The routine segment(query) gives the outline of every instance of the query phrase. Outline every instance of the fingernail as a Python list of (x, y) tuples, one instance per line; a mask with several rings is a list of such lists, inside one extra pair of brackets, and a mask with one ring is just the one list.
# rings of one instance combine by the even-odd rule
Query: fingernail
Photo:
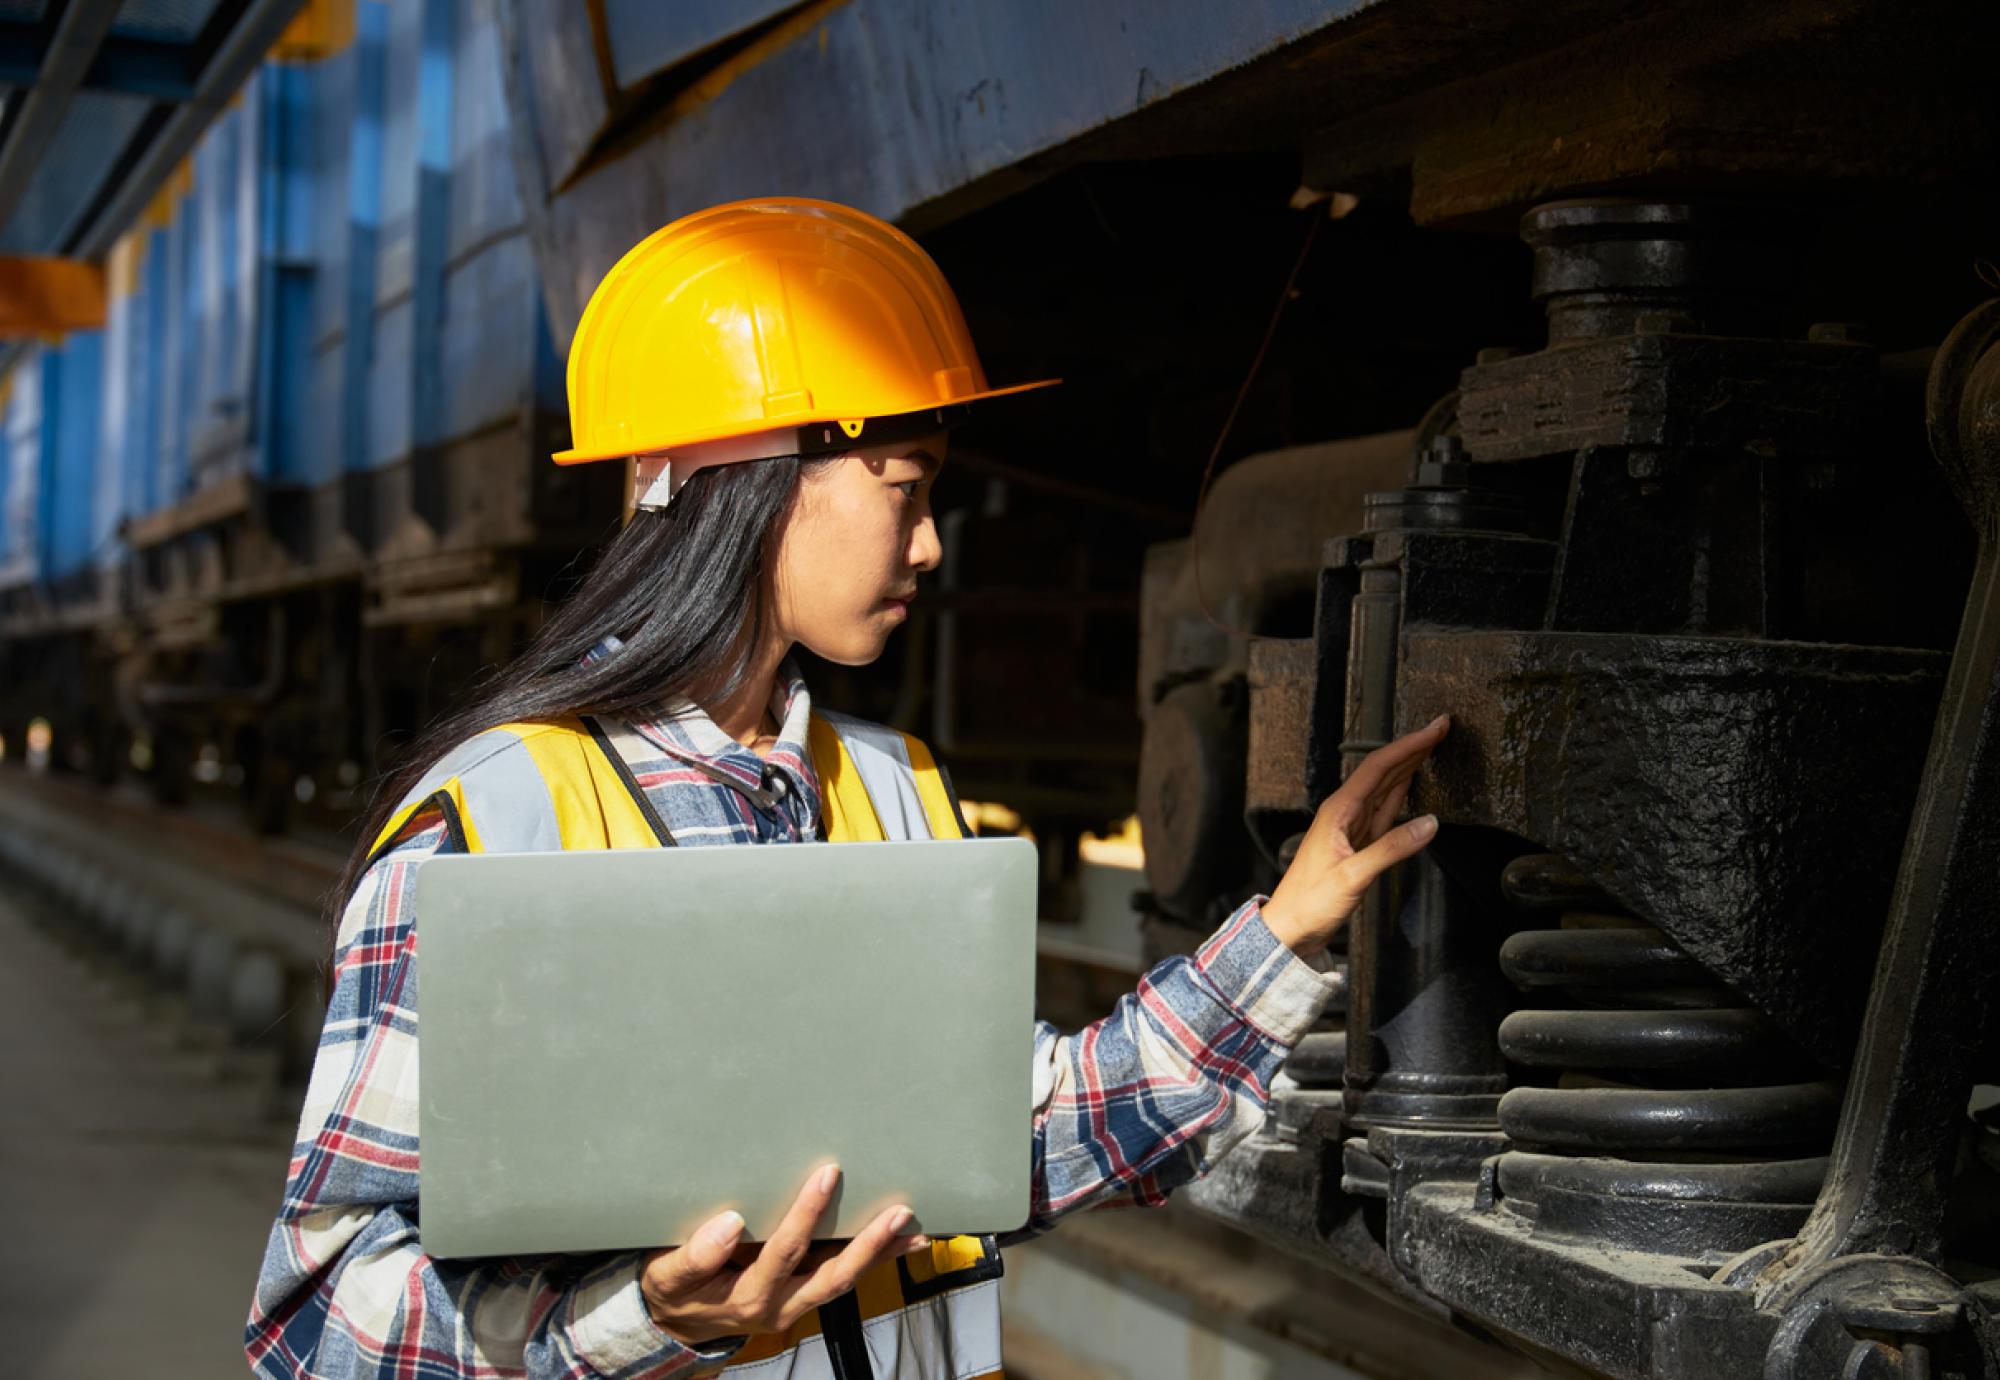
[(1440, 714), (1429, 723), (1426, 727), (1427, 731), (1431, 729), (1435, 729), (1442, 725), (1448, 724), (1450, 715), (1446, 714)]
[(918, 1235), (911, 1238), (909, 1242), (904, 1246), (901, 1253), (907, 1255), (929, 1249), (931, 1242), (931, 1238), (924, 1235)]
[(746, 1222), (739, 1212), (732, 1210), (724, 1213), (711, 1223), (709, 1229), (710, 1238), (717, 1244), (728, 1244), (740, 1235)]
[(914, 1215), (908, 1207), (899, 1207), (893, 1210), (890, 1226), (892, 1233), (901, 1234), (903, 1228), (910, 1223)]
[(832, 1193), (839, 1179), (840, 1171), (837, 1164), (831, 1164), (822, 1169), (818, 1178), (818, 1187), (821, 1192)]
[(1439, 826), (1438, 818), (1433, 814), (1428, 814), (1412, 821), (1410, 828), (1413, 834), (1419, 841), (1427, 841), (1435, 835)]

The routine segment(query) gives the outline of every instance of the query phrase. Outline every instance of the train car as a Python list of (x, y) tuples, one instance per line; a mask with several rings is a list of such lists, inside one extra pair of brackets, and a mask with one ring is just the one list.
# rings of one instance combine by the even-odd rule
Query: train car
[(240, 84), (143, 215), (109, 250), (107, 324), (30, 351), (14, 371), (6, 415), (9, 530), (0, 621), (10, 671), (4, 734), (17, 743), (33, 717), (50, 723), (58, 760), (103, 777), (141, 769), (166, 801), (205, 787), (236, 789), (259, 826), (276, 832), (299, 807), (337, 819), (394, 741), (521, 636), (577, 551), (618, 519), (617, 476), (556, 471), (545, 459), (566, 437), (560, 379), (513, 175), (495, 24), (481, 5), (318, 5), (306, 37), (283, 42)]
[[(1323, 800), (1366, 750), (1445, 711), (1457, 724), (1418, 803), (1445, 821), (1434, 848), (1368, 899), (1346, 947), (1347, 1006), (1293, 1054), (1262, 1135), (1191, 1193), (1208, 1211), (1417, 1310), (1435, 1310), (1566, 1371), (1631, 1378), (1994, 1373), (1994, 1251), (1996, 1050), (1990, 767), (1995, 346), (1996, 112), (1965, 45), (1992, 41), (1995, 13), (1971, 4), (1574, 5), (1368, 4), (930, 6), (913, 0), (665, 9), (507, 0), (515, 108), (535, 112), (521, 160), (559, 341), (616, 252), (672, 215), (779, 183), (897, 217), (938, 254), (1000, 377), (1065, 376), (1069, 385), (956, 431), (952, 589), (988, 592), (940, 610), (920, 725), (973, 795), (1133, 783), (1087, 699), (1123, 681), (1144, 731), (1135, 778), (1148, 888), (1137, 900), (1154, 951), (1195, 943), (1227, 908), (1271, 884)], [(979, 725), (1025, 722), (1036, 735), (986, 758)], [(1151, 527), (1161, 508), (1190, 514), (1215, 462), (1231, 461), (1193, 523)], [(1029, 590), (1067, 606), (1027, 616)]]
[[(925, 736), (981, 816), (1024, 824), (1044, 846), (1052, 919), (1088, 912), (1076, 838), (1139, 815), (1145, 865), (1124, 937), (1133, 958), (1190, 947), (1235, 903), (1272, 885), (1320, 803), (1370, 745), (1443, 711), (1458, 724), (1418, 802), (1445, 821), (1437, 847), (1366, 903), (1342, 955), (1349, 998), (1292, 1056), (1262, 1134), (1190, 1194), (1207, 1212), (1392, 1303), (1574, 1373), (1635, 1379), (1993, 1374), (2000, 1361), (1993, 858), (1993, 574), (2000, 121), (1985, 70), (2000, 14), (1970, 0), (1778, 0), (1764, 5), (1264, 0), (1250, 5), (599, 0), (357, 0), (249, 75), (113, 256), (108, 324), (17, 357), (0, 428), (0, 732), (50, 720), (59, 761), (104, 775), (140, 763), (164, 797), (233, 785), (263, 828), (340, 817), (397, 740), (530, 630), (576, 556), (618, 519), (618, 475), (561, 472), (561, 360), (588, 293), (623, 250), (679, 213), (761, 192), (827, 196), (897, 220), (944, 266), (994, 377), (1068, 380), (960, 427), (936, 499), (948, 555), (899, 644), (874, 668), (809, 668), (828, 698)], [(1072, 990), (1075, 1019), (1131, 975)]]

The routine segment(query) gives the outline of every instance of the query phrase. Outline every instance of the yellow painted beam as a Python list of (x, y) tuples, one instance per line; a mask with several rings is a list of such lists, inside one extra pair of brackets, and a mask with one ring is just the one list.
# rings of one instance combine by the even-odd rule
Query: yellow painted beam
[(107, 289), (111, 301), (116, 302), (130, 297), (136, 292), (145, 261), (145, 252), (151, 231), (142, 227), (122, 236), (114, 243), (106, 260)]
[(36, 336), (104, 327), (107, 309), (107, 286), (104, 265), (90, 261), (50, 257), (0, 257), (0, 337)]
[(292, 21), (273, 48), (270, 56), (281, 61), (318, 61), (344, 50), (354, 42), (356, 28), (356, 0), (311, 0)]

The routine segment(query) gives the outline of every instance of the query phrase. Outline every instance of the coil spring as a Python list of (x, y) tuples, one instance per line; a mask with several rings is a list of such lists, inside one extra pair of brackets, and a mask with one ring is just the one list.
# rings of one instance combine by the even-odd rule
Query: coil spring
[[(1663, 934), (1623, 910), (1559, 856), (1535, 855), (1515, 860), (1503, 876), (1503, 890), (1517, 906), (1563, 912), (1563, 928), (1517, 932), (1501, 948), (1501, 966), (1513, 984), (1530, 993), (1565, 991), (1580, 1009), (1516, 1011), (1499, 1026), (1500, 1049), (1513, 1063), (1559, 1071), (1558, 1086), (1512, 1088), (1499, 1103), (1500, 1126), (1514, 1142), (1566, 1155), (1607, 1155), (1666, 1162), (1721, 1159), (1764, 1163), (1824, 1152), (1839, 1108), (1835, 1088), (1810, 1076), (1807, 1060), (1781, 1031), (1719, 984)], [(1794, 1193), (1804, 1168), (1784, 1185)]]

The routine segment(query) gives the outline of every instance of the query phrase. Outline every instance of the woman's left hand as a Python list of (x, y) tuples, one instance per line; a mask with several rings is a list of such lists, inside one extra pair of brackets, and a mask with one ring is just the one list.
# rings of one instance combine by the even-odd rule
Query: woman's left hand
[(1346, 921), (1370, 885), (1389, 868), (1421, 851), (1436, 833), (1437, 821), (1433, 815), (1398, 824), (1414, 776), (1449, 730), (1449, 716), (1441, 716), (1432, 723), (1369, 754), (1338, 789), (1322, 803), (1290, 867), (1261, 911), (1271, 931), (1299, 956), (1308, 958), (1322, 949)]

